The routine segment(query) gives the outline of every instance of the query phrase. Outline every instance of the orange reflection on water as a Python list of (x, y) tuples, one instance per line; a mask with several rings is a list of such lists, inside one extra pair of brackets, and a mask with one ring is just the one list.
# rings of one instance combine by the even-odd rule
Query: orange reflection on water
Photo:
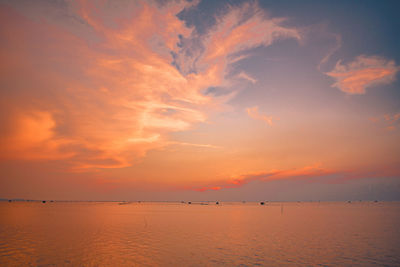
[(207, 205), (176, 203), (130, 203), (123, 205), (113, 202), (106, 203), (72, 202), (57, 202), (44, 204), (37, 202), (2, 202), (0, 206), (0, 261), (7, 266), (38, 265), (77, 266), (122, 266), (143, 265), (147, 266), (228, 265), (285, 265), (289, 264), (300, 265), (398, 265), (400, 261), (400, 230), (397, 226), (400, 221), (400, 203), (374, 203), (370, 202), (348, 203), (284, 203), (266, 202), (265, 206), (258, 203), (202, 203)]

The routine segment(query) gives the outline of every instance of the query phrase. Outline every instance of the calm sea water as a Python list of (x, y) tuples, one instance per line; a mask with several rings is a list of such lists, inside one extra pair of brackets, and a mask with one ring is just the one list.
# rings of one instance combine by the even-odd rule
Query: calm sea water
[(115, 203), (56, 202), (43, 204), (36, 202), (2, 202), (0, 206), (0, 266), (7, 266), (258, 266), (280, 266), (284, 265), (303, 266), (400, 266), (400, 203), (369, 202), (337, 203), (268, 203), (262, 206), (257, 203), (224, 203), (207, 205), (172, 203), (133, 203), (122, 205)]

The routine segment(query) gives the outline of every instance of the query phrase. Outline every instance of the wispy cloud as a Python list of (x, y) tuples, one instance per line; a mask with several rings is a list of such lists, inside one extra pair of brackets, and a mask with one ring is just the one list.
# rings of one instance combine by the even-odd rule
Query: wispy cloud
[(272, 126), (273, 124), (273, 120), (277, 120), (279, 118), (274, 118), (276, 117), (266, 115), (259, 112), (258, 107), (259, 106), (253, 106), (255, 107), (247, 108), (246, 110), (248, 115), (252, 118), (256, 120), (260, 120), (265, 122), (269, 125)]
[(248, 74), (242, 71), (242, 72), (239, 73), (237, 77), (240, 78), (244, 79), (254, 84), (258, 81), (256, 79), (252, 77)]
[(272, 170), (264, 172), (258, 172), (245, 174), (237, 176), (230, 177), (223, 181), (209, 185), (187, 188), (186, 189), (203, 192), (209, 190), (218, 190), (230, 188), (235, 188), (240, 187), (254, 181), (262, 181), (264, 182), (276, 180), (293, 179), (309, 179), (315, 177), (322, 177), (334, 174), (337, 172), (328, 169), (322, 168), (319, 163), (314, 165), (291, 169), (281, 170)]
[(201, 148), (205, 148), (218, 149), (222, 147), (218, 146), (217, 146), (209, 144), (200, 144), (192, 143), (182, 142), (170, 141), (166, 143), (169, 145), (173, 145), (188, 146)]
[(383, 123), (385, 129), (390, 130), (390, 131), (393, 130), (397, 129), (400, 125), (400, 113), (396, 113), (392, 114), (388, 113), (380, 117), (372, 117), (368, 118), (374, 123)]
[(320, 163), (298, 168), (288, 169), (272, 170), (264, 172), (255, 172), (226, 178), (225, 180), (221, 180), (212, 184), (186, 187), (183, 189), (203, 192), (213, 190), (218, 190), (236, 188), (243, 186), (254, 181), (267, 182), (279, 180), (293, 180), (316, 181), (324, 183), (343, 183), (350, 180), (370, 178), (383, 178), (400, 177), (400, 168), (395, 165), (389, 165), (379, 168), (366, 168), (362, 170), (349, 170), (331, 169), (322, 167)]
[(341, 48), (342, 44), (342, 39), (341, 35), (332, 33), (328, 34), (335, 40), (334, 45), (328, 50), (327, 54), (323, 57), (318, 66), (318, 70), (321, 70), (322, 66), (327, 63), (334, 54)]
[[(223, 15), (217, 18), (217, 23), (202, 36), (197, 33), (175, 15), (184, 9), (196, 4), (176, 1), (160, 5), (155, 2), (140, 1), (127, 8), (116, 3), (114, 12), (108, 11), (106, 3), (97, 3), (81, 0), (70, 5), (69, 11), (76, 20), (71, 26), (68, 21), (56, 23), (46, 19), (32, 19), (7, 6), (1, 6), (0, 29), (2, 40), (0, 47), (3, 63), (0, 75), (5, 78), (2, 85), (6, 90), (1, 91), (2, 114), (9, 114), (1, 121), (7, 130), (1, 132), (0, 158), (39, 160), (64, 160), (66, 165), (75, 170), (129, 167), (137, 158), (145, 156), (147, 151), (169, 145), (174, 141), (168, 139), (168, 133), (189, 130), (195, 123), (205, 122), (210, 114), (224, 104), (222, 98), (203, 94), (204, 90), (212, 86), (223, 86), (235, 81), (227, 81), (225, 76), (232, 54), (261, 45), (266, 46), (281, 38), (301, 39), (299, 33), (294, 29), (282, 26), (284, 19), (270, 18), (254, 3), (246, 3), (240, 6), (229, 7)], [(194, 53), (188, 53), (191, 44), (199, 42), (202, 48)], [(207, 144), (189, 144), (176, 142), (176, 144), (206, 147), (215, 147)], [(78, 25), (76, 21), (85, 26), (78, 30), (70, 30)], [(185, 71), (189, 62), (193, 71)]]
[(238, 53), (259, 46), (268, 46), (277, 40), (291, 38), (298, 40), (302, 38), (300, 32), (294, 28), (282, 26), (285, 21), (285, 18), (273, 18), (269, 17), (264, 10), (260, 8), (256, 2), (247, 2), (239, 6), (228, 6), (224, 13), (216, 17), (216, 24), (212, 27), (204, 34), (200, 34), (195, 31), (188, 38), (184, 38), (180, 45), (180, 49), (175, 51), (175, 62), (179, 68), (184, 73), (196, 72), (195, 73), (203, 72), (216, 79), (220, 84), (224, 84), (223, 80), (225, 71), (228, 64), (236, 62), (246, 57), (245, 55), (235, 55)]
[(376, 56), (370, 56), (360, 55), (353, 61), (347, 64), (342, 64), (342, 62), (338, 61), (334, 69), (326, 74), (334, 78), (336, 82), (333, 86), (348, 94), (365, 94), (366, 88), (371, 86), (391, 83), (395, 80), (395, 76), (399, 68), (393, 60), (389, 60)]

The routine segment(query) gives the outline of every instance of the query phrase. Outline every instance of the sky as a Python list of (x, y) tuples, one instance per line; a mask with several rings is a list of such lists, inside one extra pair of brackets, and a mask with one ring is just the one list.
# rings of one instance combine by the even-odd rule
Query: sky
[(0, 0), (0, 198), (52, 199), (57, 200), (135, 200), (174, 201), (185, 200), (254, 201), (269, 200), (284, 201), (307, 200), (400, 200), (400, 21), (398, 14), (400, 4), (396, 1), (174, 1), (116, 1), (56, 0), (52, 1)]

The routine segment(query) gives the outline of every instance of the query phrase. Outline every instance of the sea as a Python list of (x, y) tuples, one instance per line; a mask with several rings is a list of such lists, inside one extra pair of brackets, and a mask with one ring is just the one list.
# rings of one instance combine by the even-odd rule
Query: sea
[(2, 201), (0, 205), (0, 266), (400, 266), (400, 202), (377, 202), (363, 201), (341, 202), (266, 202), (262, 205), (258, 202), (171, 202), (76, 202)]

